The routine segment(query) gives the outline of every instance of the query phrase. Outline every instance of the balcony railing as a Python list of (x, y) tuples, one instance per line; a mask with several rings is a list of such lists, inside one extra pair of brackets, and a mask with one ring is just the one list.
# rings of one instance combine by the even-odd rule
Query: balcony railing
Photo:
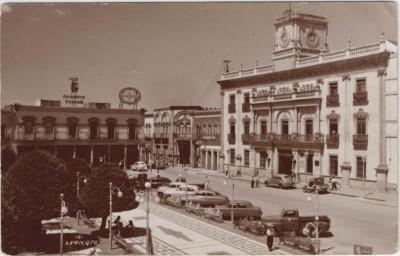
[(363, 105), (367, 105), (368, 103), (368, 93), (366, 92), (357, 92), (353, 94), (353, 105), (356, 106)]
[(329, 149), (337, 149), (339, 146), (339, 134), (331, 134), (327, 135), (326, 142), (328, 150)]
[(323, 137), (320, 133), (304, 135), (305, 134), (277, 134), (269, 133), (267, 134), (251, 134), (250, 137), (249, 144), (254, 147), (271, 147), (275, 145), (279, 147), (296, 148), (302, 148), (321, 149), (323, 145), (324, 141), (323, 142)]
[(243, 103), (242, 106), (242, 112), (250, 112), (250, 103)]
[(199, 137), (201, 146), (202, 145), (221, 145), (220, 134), (201, 134)]
[(231, 144), (235, 144), (235, 139), (236, 135), (234, 134), (227, 134), (228, 143)]
[(254, 133), (250, 135), (249, 139), (249, 144), (254, 147), (260, 147), (267, 146), (271, 147), (273, 143), (274, 138), (274, 134), (270, 133), (266, 134), (254, 134)]
[(234, 104), (229, 104), (228, 107), (228, 113), (235, 113), (236, 111), (236, 105)]
[(180, 139), (181, 140), (186, 139), (184, 140), (188, 139), (191, 140), (193, 136), (192, 136), (191, 132), (190, 134), (184, 133), (180, 134), (182, 133), (176, 133), (176, 139)]
[(340, 106), (339, 99), (339, 95), (335, 94), (337, 95), (327, 95), (326, 98), (326, 106), (329, 107), (336, 107)]
[(364, 134), (356, 134), (358, 135), (353, 135), (353, 142), (354, 150), (367, 150), (368, 146), (368, 135)]
[(168, 134), (166, 133), (153, 133), (153, 138), (168, 138)]

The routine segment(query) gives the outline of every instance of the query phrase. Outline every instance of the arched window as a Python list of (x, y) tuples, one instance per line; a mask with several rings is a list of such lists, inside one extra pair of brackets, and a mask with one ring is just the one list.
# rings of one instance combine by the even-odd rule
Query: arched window
[(99, 120), (95, 118), (93, 118), (89, 120), (90, 137), (90, 139), (98, 139), (99, 136), (98, 132)]
[(137, 121), (135, 119), (131, 119), (129, 120), (128, 121), (128, 136), (130, 140), (132, 140), (136, 139), (136, 133)]
[(33, 139), (34, 130), (35, 122), (36, 124), (36, 119), (34, 117), (30, 117), (30, 116), (28, 117), (24, 117), (23, 119), (23, 123), (24, 129), (25, 139)]
[(43, 119), (44, 125), (45, 134), (48, 135), (48, 134), (52, 134), (54, 133), (55, 119), (56, 118), (51, 117), (47, 117)]
[(116, 121), (117, 123), (116, 119), (112, 118), (110, 118), (106, 120), (107, 128), (107, 139), (113, 140), (114, 138), (115, 140), (115, 133)]
[(78, 131), (77, 131), (79, 120), (78, 118), (69, 118), (67, 119), (68, 131), (68, 135), (69, 139), (76, 139)]

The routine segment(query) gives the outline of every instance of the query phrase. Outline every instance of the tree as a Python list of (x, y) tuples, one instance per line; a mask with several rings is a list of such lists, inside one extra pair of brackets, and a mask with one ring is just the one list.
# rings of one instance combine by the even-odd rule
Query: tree
[[(109, 214), (109, 182), (112, 182), (114, 188), (119, 188), (124, 195), (119, 199), (113, 192), (113, 211), (122, 211), (136, 208), (138, 204), (135, 200), (135, 195), (133, 190), (129, 185), (129, 179), (125, 172), (123, 171), (115, 164), (106, 163), (97, 167), (90, 176), (87, 183), (84, 188), (81, 195), (80, 200), (87, 214), (92, 217), (102, 217), (102, 222), (100, 228), (100, 234), (106, 233), (105, 229), (107, 218)], [(119, 190), (113, 189), (114, 193)]]
[[(23, 242), (16, 245), (19, 249), (26, 249), (40, 237), (41, 231), (41, 220), (55, 217), (59, 215), (60, 207), (60, 193), (64, 193), (69, 189), (67, 170), (60, 160), (48, 153), (43, 151), (33, 151), (22, 155), (10, 169), (5, 176), (2, 188), (2, 211), (7, 210), (2, 217), (3, 222), (10, 221), (14, 224), (1, 227), (8, 230), (4, 230), (5, 238), (13, 236), (8, 236), (11, 232), (15, 232), (23, 237)], [(68, 202), (72, 195), (65, 194), (65, 200), (68, 207)], [(5, 241), (2, 235), (2, 244), (8, 244), (14, 241)], [(3, 247), (4, 250), (8, 249)], [(20, 248), (26, 246), (26, 248)]]
[(17, 157), (15, 153), (11, 148), (12, 147), (7, 146), (6, 148), (2, 149), (1, 156), (1, 174), (4, 178), (8, 170), (11, 166), (13, 164), (16, 162)]

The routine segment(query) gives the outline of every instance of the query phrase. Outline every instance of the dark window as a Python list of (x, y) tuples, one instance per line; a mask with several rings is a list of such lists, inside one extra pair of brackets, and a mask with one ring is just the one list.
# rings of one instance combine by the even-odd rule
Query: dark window
[(98, 137), (98, 123), (96, 121), (92, 121), (92, 123), (91, 121), (89, 125), (90, 127), (90, 139), (97, 139)]
[(52, 134), (54, 130), (54, 124), (52, 120), (46, 120), (45, 123), (45, 134)]
[(235, 163), (235, 149), (230, 149), (230, 164), (234, 165)]
[(135, 139), (136, 137), (136, 124), (134, 123), (129, 123), (128, 125), (129, 129), (128, 127), (129, 131), (128, 132), (129, 134), (129, 139)]
[(364, 78), (360, 79), (357, 79), (356, 82), (356, 92), (364, 92), (368, 91), (366, 89), (366, 79)]
[(212, 124), (208, 125), (208, 132), (209, 134), (213, 134), (212, 125), (210, 125)]
[(25, 121), (24, 126), (25, 134), (33, 134), (33, 122), (31, 121)]
[(366, 178), (366, 160), (364, 164), (362, 157), (358, 156), (357, 155), (356, 161), (357, 161), (356, 165), (357, 163), (356, 169), (357, 167), (357, 174), (356, 172), (357, 178), (364, 179)]
[(235, 95), (233, 94), (231, 95), (230, 96), (230, 102), (228, 102), (232, 105), (236, 104), (235, 103)]
[(309, 173), (313, 173), (313, 154), (309, 154), (307, 158), (307, 167), (306, 172)]
[(289, 125), (287, 120), (283, 120), (282, 122), (281, 133), (282, 134), (286, 135), (289, 134)]
[(329, 86), (329, 95), (337, 95), (338, 93), (338, 87), (337, 82), (332, 82), (334, 83), (330, 83)]
[(266, 162), (267, 156), (267, 152), (263, 151), (261, 151), (260, 154), (260, 167), (265, 168), (266, 168)]
[(249, 104), (250, 102), (250, 94), (249, 93), (245, 93), (244, 96), (244, 102), (245, 104)]
[(329, 158), (329, 172), (331, 176), (337, 176), (338, 174), (338, 156), (334, 155), (330, 155)]
[(114, 139), (115, 137), (115, 123), (113, 122), (111, 122), (107, 124), (108, 128), (107, 126), (107, 138), (110, 139)]
[(236, 124), (232, 123), (230, 125), (230, 134), (233, 135), (235, 134), (235, 125)]
[(338, 124), (336, 119), (331, 119), (329, 122), (329, 134), (337, 134), (338, 132)]
[(305, 131), (308, 136), (309, 135), (313, 134), (313, 120), (306, 120), (305, 126), (306, 124)]
[(366, 118), (357, 118), (356, 120), (357, 134), (362, 135), (368, 134), (366, 132)]
[(215, 134), (219, 134), (220, 133), (218, 127), (218, 126), (216, 123), (214, 126)]
[(250, 122), (249, 121), (245, 121), (244, 124), (244, 134), (248, 135), (250, 132)]
[(244, 164), (245, 166), (249, 166), (250, 159), (249, 158), (249, 152), (250, 154), (249, 150), (244, 150)]
[(262, 122), (261, 120), (261, 134), (266, 134), (267, 132), (267, 122), (263, 120)]
[(69, 138), (74, 139), (78, 136), (76, 136), (77, 134), (77, 124), (76, 122), (72, 122), (68, 124), (68, 132)]

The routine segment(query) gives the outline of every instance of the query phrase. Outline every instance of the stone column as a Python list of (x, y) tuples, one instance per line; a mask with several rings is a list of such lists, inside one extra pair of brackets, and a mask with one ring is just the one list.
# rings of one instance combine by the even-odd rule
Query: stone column
[(385, 80), (386, 74), (386, 70), (384, 68), (378, 70), (377, 73), (379, 81), (379, 120), (379, 165), (375, 168), (376, 172), (377, 181), (376, 188), (378, 192), (385, 192), (387, 183), (387, 176), (388, 170), (386, 162), (386, 149), (385, 126), (385, 118), (386, 114), (385, 97), (385, 87), (386, 85)]
[(348, 83), (351, 80), (350, 75), (345, 75), (341, 78), (344, 82), (345, 90), (344, 110), (345, 108), (344, 119), (344, 123), (345, 129), (343, 130), (344, 132), (344, 160), (341, 166), (340, 165), (341, 171), (341, 178), (342, 176), (341, 185), (344, 187), (350, 187), (350, 180), (351, 166), (348, 160), (348, 154), (350, 153), (349, 146), (350, 146), (352, 141), (349, 133), (353, 130), (351, 126), (352, 126), (352, 124), (349, 119), (350, 115), (350, 108), (351, 104), (349, 100), (349, 96)]
[(208, 169), (208, 160), (209, 162), (208, 155), (208, 151), (207, 150), (203, 151), (205, 152), (205, 164), (204, 169)]
[(225, 159), (228, 157), (225, 154), (224, 140), (226, 139), (226, 135), (224, 127), (225, 125), (224, 118), (224, 114), (226, 110), (224, 107), (225, 106), (224, 101), (224, 93), (222, 90), (220, 93), (221, 98), (220, 103), (221, 101), (221, 107), (220, 109), (221, 113), (220, 126), (220, 141), (221, 151), (224, 155), (224, 157), (221, 162), (222, 162), (221, 166), (221, 170), (223, 173), (224, 169), (224, 165)]

